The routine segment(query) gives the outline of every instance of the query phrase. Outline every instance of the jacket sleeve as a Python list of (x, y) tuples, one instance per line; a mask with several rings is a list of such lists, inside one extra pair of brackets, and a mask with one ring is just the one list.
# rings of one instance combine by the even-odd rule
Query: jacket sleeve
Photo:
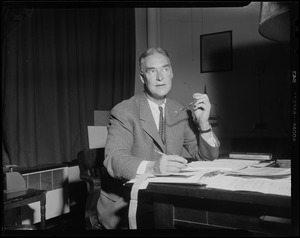
[(188, 119), (185, 127), (184, 142), (184, 146), (191, 156), (196, 160), (212, 160), (217, 159), (219, 155), (219, 151), (220, 143), (215, 134), (213, 134), (214, 137), (216, 141), (216, 146), (214, 147), (208, 144), (206, 140), (204, 140), (202, 136), (201, 136), (196, 124), (193, 120), (192, 116), (188, 116)]
[(108, 173), (114, 178), (120, 179), (126, 181), (131, 179), (135, 177), (136, 173), (138, 167), (142, 160), (131, 155), (131, 151), (133, 144), (134, 120), (138, 120), (132, 115), (132, 110), (127, 106), (117, 105), (112, 109), (110, 119), (110, 123), (108, 127), (108, 135), (105, 150), (105, 156), (104, 165), (107, 169)]

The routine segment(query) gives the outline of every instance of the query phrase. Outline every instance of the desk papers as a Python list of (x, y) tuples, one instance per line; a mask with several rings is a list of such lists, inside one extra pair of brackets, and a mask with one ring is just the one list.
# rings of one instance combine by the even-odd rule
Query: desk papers
[(189, 163), (188, 164), (187, 168), (181, 170), (184, 172), (191, 171), (218, 170), (239, 170), (246, 167), (259, 164), (260, 162), (261, 161), (251, 160), (243, 160), (225, 159), (217, 159), (219, 160), (209, 161), (196, 161)]
[(290, 178), (291, 174), (291, 169), (289, 168), (282, 168), (266, 167), (262, 167), (262, 168), (253, 166), (255, 167), (249, 167), (242, 169), (238, 171), (230, 171), (224, 172), (224, 174), (229, 175), (235, 176), (239, 176), (257, 177), (268, 178), (279, 179)]
[(291, 168), (281, 168), (267, 167), (263, 168), (249, 167), (243, 169), (239, 171), (227, 171), (223, 173), (217, 174), (216, 176), (201, 180), (205, 185), (210, 188), (223, 189), (234, 191), (246, 191), (259, 192), (267, 194), (274, 194), (278, 195), (291, 196)]
[(278, 195), (291, 196), (291, 179), (275, 179), (259, 178), (255, 177), (253, 178), (237, 177), (222, 175), (218, 175), (210, 178), (202, 182), (206, 184), (206, 187), (218, 189), (224, 189), (234, 191), (247, 191), (258, 192), (268, 194), (274, 194)]
[[(197, 185), (203, 185), (210, 188), (222, 189), (234, 191), (251, 191), (272, 194), (291, 196), (291, 168), (262, 167), (260, 161), (223, 159), (212, 161), (198, 161), (189, 163), (187, 167), (178, 173), (154, 175), (149, 176), (140, 187), (140, 189), (145, 189), (149, 183), (169, 183)], [(128, 182), (130, 183), (134, 183), (138, 177), (135, 179)]]

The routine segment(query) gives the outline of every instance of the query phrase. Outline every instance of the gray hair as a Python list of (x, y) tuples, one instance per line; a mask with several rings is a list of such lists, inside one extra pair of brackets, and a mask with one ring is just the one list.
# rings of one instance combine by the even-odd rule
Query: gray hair
[(141, 56), (139, 58), (139, 66), (141, 71), (142, 64), (145, 58), (156, 53), (158, 53), (164, 55), (168, 60), (170, 64), (170, 61), (169, 56), (167, 52), (167, 51), (161, 48), (149, 48), (148, 50), (141, 54)]

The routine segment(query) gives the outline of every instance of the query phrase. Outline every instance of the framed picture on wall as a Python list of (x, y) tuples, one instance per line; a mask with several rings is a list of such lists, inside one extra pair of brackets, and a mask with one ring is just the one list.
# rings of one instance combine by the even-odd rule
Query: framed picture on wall
[(224, 31), (215, 33), (200, 35), (200, 65), (201, 73), (211, 72), (224, 71), (232, 70), (232, 31)]

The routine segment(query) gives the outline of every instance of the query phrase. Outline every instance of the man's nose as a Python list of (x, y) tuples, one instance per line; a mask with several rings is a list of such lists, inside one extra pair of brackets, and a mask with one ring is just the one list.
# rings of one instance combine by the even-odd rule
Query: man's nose
[(157, 80), (161, 81), (163, 79), (162, 72), (159, 70), (157, 70), (156, 75)]

